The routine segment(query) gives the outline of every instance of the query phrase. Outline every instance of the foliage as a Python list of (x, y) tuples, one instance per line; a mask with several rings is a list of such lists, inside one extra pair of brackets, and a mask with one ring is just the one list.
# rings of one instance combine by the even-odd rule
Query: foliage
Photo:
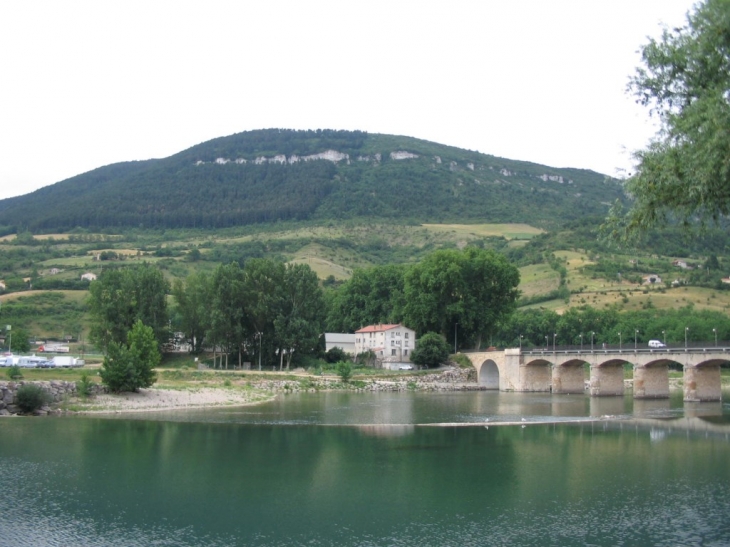
[(128, 333), (136, 322), (140, 321), (151, 328), (159, 346), (169, 338), (169, 330), (166, 297), (169, 287), (161, 272), (149, 264), (130, 268), (106, 270), (97, 281), (92, 282), (90, 286), (89, 310), (92, 318), (91, 339), (99, 348), (106, 350), (112, 342), (119, 345), (124, 343)]
[(479, 348), (483, 337), (496, 327), (499, 321), (510, 314), (515, 308), (518, 294), (519, 272), (504, 256), (489, 250), (467, 247), (464, 251), (448, 250), (436, 251), (408, 270), (405, 277), (405, 295), (404, 320), (408, 326), (419, 332), (435, 331), (445, 337), (456, 336), (463, 346), (470, 343)]
[(406, 267), (399, 265), (387, 265), (355, 270), (352, 277), (333, 293), (330, 299), (327, 327), (330, 332), (352, 332), (369, 324), (384, 323), (396, 323), (402, 320), (404, 301), (404, 275)]
[(22, 372), (18, 365), (11, 365), (6, 371), (6, 376), (12, 381), (24, 378)]
[[(29, 340), (29, 336), (26, 330), (21, 328), (17, 328), (12, 330), (12, 351), (21, 353), (25, 353), (29, 351), (31, 346)], [(10, 342), (9, 336), (7, 341)]]
[(23, 384), (18, 390), (15, 396), (15, 403), (23, 413), (30, 414), (44, 406), (50, 402), (51, 398), (49, 394), (43, 388), (36, 384)]
[(336, 370), (341, 379), (346, 384), (350, 379), (352, 375), (352, 364), (348, 361), (341, 361), (336, 364)]
[(443, 363), (448, 359), (450, 347), (441, 335), (433, 332), (430, 332), (423, 335), (418, 341), (416, 348), (412, 351), (411, 358), (412, 362), (420, 366), (432, 367), (436, 367)]
[(627, 189), (635, 200), (631, 209), (625, 217), (620, 206), (614, 209), (607, 227), (616, 235), (637, 232), (663, 221), (675, 214), (687, 222), (696, 216), (715, 219), (730, 214), (730, 102), (730, 4), (725, 0), (706, 0), (695, 6), (684, 27), (665, 30), (660, 40), (651, 40), (642, 49), (642, 67), (638, 68), (629, 86), (641, 104), (650, 107), (661, 123), (661, 130), (653, 142), (644, 150), (637, 153), (637, 173), (628, 181)]
[(193, 354), (201, 353), (205, 340), (206, 330), (212, 295), (211, 277), (205, 272), (198, 272), (189, 276), (184, 280), (177, 279), (173, 284), (172, 293), (177, 303), (175, 310), (177, 319), (176, 324), (184, 333), (193, 346)]
[(76, 384), (77, 392), (80, 397), (85, 398), (90, 397), (93, 383), (89, 377), (88, 372), (84, 371), (81, 376), (81, 378)]
[(339, 347), (333, 347), (325, 353), (325, 359), (327, 363), (331, 363), (346, 362), (351, 360), (349, 355), (343, 349)]
[(142, 388), (150, 387), (156, 380), (156, 375), (153, 369), (160, 363), (160, 356), (157, 343), (152, 328), (145, 325), (138, 319), (128, 333), (126, 345), (112, 341), (108, 346), (107, 354), (101, 367), (100, 374), (102, 382), (111, 391), (115, 393), (131, 391), (135, 392)]

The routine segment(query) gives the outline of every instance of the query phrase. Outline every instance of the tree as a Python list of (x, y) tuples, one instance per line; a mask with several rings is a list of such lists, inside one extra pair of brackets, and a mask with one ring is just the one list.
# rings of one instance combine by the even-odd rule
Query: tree
[[(31, 346), (28, 333), (22, 328), (12, 329), (12, 350), (19, 353), (25, 353), (29, 351)], [(8, 342), (10, 342), (10, 338), (8, 337)]]
[(421, 332), (437, 332), (453, 343), (454, 329), (458, 328), (457, 340), (463, 345), (471, 344), (478, 349), (481, 345), (481, 340), (515, 309), (518, 294), (519, 270), (502, 255), (490, 250), (469, 247), (462, 251), (452, 250), (440, 250), (429, 255), (420, 263), (410, 268), (405, 274), (405, 294), (404, 321), (409, 327)]
[(294, 351), (306, 354), (310, 354), (316, 351), (324, 322), (325, 314), (324, 300), (316, 273), (306, 264), (287, 264), (285, 268), (284, 284), (280, 291), (281, 297), (277, 316), (274, 321), (275, 335), (279, 345), (280, 369), (284, 354), (287, 356), (286, 365), (288, 371)]
[(404, 302), (404, 279), (405, 267), (401, 265), (387, 265), (355, 270), (352, 277), (334, 292), (331, 297), (327, 322), (327, 327), (330, 332), (352, 332), (368, 324), (383, 323), (397, 323), (401, 321)]
[(236, 262), (218, 267), (213, 275), (212, 282), (210, 314), (210, 318), (207, 336), (212, 343), (223, 348), (226, 353), (237, 352), (240, 356), (246, 337), (244, 318), (246, 305), (242, 270)]
[(660, 40), (651, 40), (642, 49), (643, 66), (638, 68), (629, 85), (641, 105), (649, 106), (660, 121), (661, 129), (651, 144), (635, 155), (638, 162), (636, 174), (627, 181), (626, 188), (635, 201), (626, 215), (620, 206), (614, 207), (605, 226), (615, 238), (635, 235), (650, 226), (664, 223), (671, 214), (686, 222), (698, 217), (703, 220), (717, 219), (730, 213), (730, 82), (730, 3), (726, 0), (706, 0), (696, 5), (683, 27), (664, 31)]
[(432, 367), (436, 367), (443, 363), (448, 359), (450, 347), (441, 335), (433, 332), (425, 333), (419, 340), (416, 347), (412, 352), (411, 357), (411, 361), (419, 366)]
[(141, 388), (150, 387), (156, 380), (156, 375), (153, 369), (160, 363), (160, 355), (153, 329), (145, 325), (138, 319), (132, 329), (128, 332), (126, 344), (113, 341), (108, 345), (107, 354), (103, 362), (100, 372), (102, 383), (107, 386), (109, 390), (115, 393), (130, 391), (136, 392)]
[(163, 344), (169, 338), (169, 330), (166, 295), (170, 287), (160, 271), (147, 263), (142, 266), (120, 270), (108, 270), (97, 280), (92, 282), (89, 288), (89, 310), (92, 318), (91, 339), (104, 352), (112, 342), (123, 344), (126, 340), (127, 334), (138, 319), (151, 328), (159, 345)]
[(212, 287), (210, 276), (205, 272), (199, 272), (188, 276), (184, 282), (178, 279), (174, 281), (172, 292), (177, 303), (177, 310), (181, 329), (192, 345), (193, 353), (201, 353), (205, 338), (205, 332), (209, 322)]

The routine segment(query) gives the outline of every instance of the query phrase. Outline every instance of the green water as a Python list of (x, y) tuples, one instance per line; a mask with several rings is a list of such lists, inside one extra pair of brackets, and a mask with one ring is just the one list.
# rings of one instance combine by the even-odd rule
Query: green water
[[(684, 405), (678, 400), (643, 403), (621, 398), (605, 398), (483, 393), (365, 395), (337, 393), (283, 397), (272, 403), (257, 407), (106, 418), (0, 419), (0, 546), (301, 546), (638, 545), (729, 545), (730, 537), (730, 409), (727, 404)], [(594, 412), (626, 419), (586, 421)], [(418, 425), (435, 423), (480, 423), (473, 427)], [(516, 420), (520, 425), (498, 425)], [(550, 418), (559, 423), (540, 424)]]

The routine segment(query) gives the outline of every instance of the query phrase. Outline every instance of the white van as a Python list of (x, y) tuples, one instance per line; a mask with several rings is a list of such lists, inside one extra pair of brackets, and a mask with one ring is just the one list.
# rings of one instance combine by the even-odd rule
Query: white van
[(651, 348), (662, 348), (666, 347), (666, 344), (659, 340), (649, 340), (648, 345)]

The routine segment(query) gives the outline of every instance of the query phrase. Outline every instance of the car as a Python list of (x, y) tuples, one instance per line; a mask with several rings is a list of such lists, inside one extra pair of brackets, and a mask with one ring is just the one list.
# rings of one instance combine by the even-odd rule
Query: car
[(412, 370), (415, 368), (411, 365), (400, 365), (399, 368), (399, 370)]
[(659, 340), (649, 340), (648, 345), (651, 348), (662, 348), (666, 347), (666, 344)]

